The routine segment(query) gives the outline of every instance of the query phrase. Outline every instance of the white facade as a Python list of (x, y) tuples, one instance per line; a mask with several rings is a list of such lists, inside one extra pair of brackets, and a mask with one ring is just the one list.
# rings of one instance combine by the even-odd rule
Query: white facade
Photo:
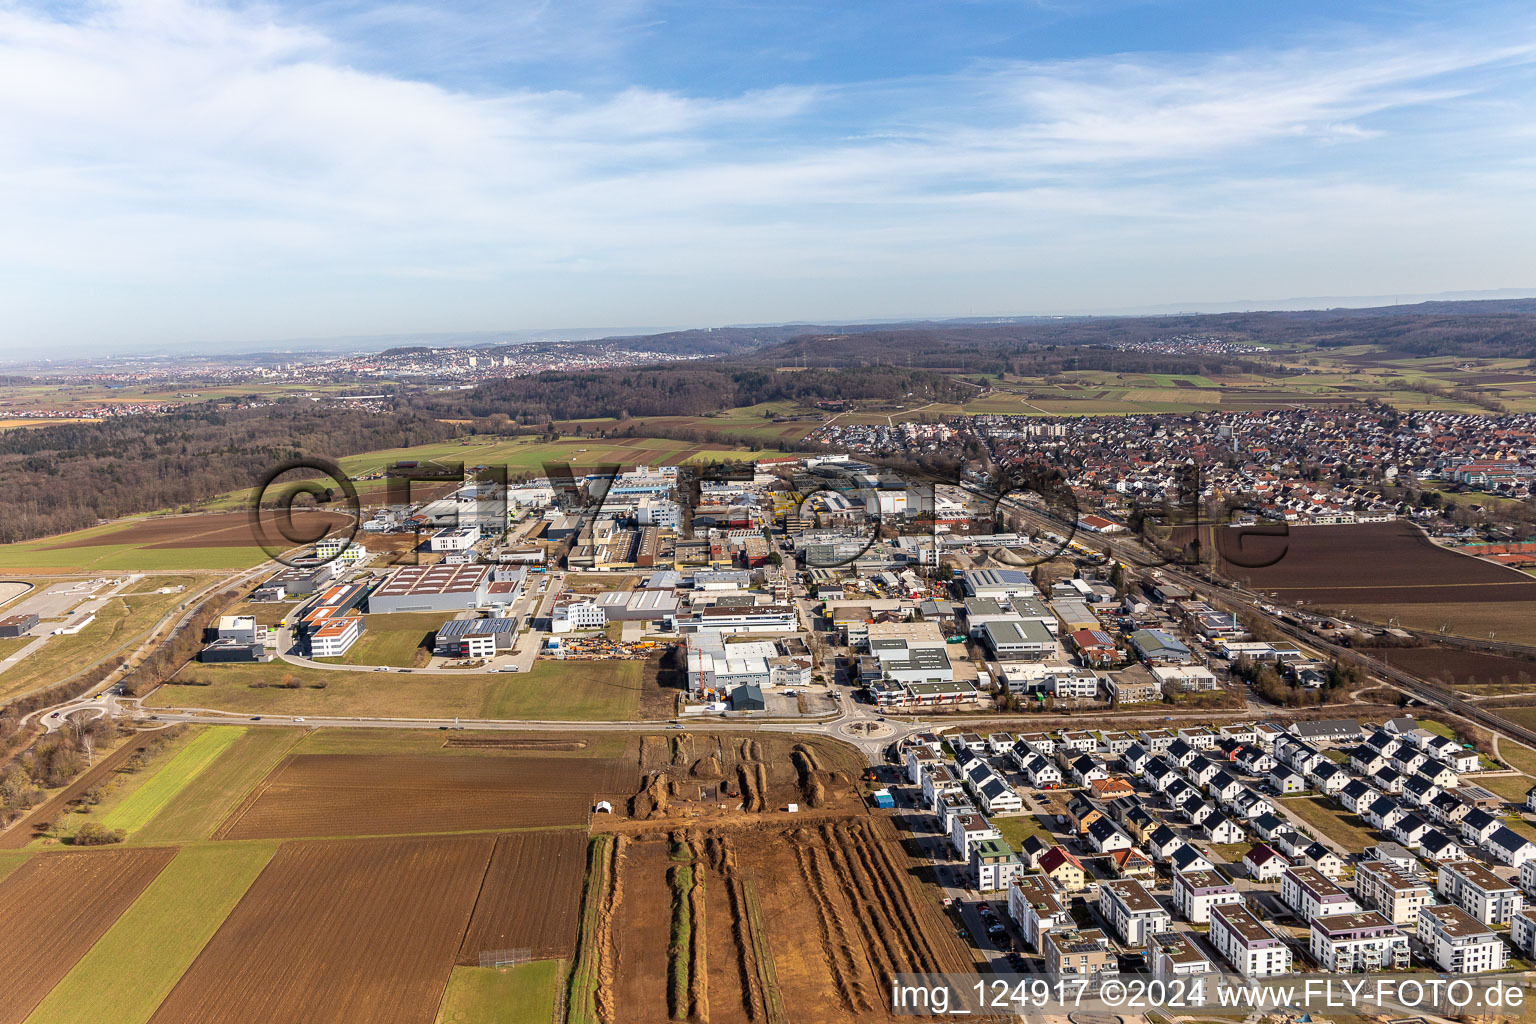
[(1231, 964), (1237, 973), (1250, 978), (1288, 974), (1291, 970), (1292, 959), (1289, 947), (1242, 905), (1213, 908), (1209, 938), (1219, 954)]
[(1213, 907), (1243, 903), (1243, 897), (1232, 884), (1213, 872), (1192, 872), (1173, 876), (1172, 891), (1175, 910), (1188, 921), (1199, 924), (1209, 923)]
[(1450, 973), (1476, 973), (1503, 969), (1508, 963), (1508, 948), (1491, 929), (1477, 921), (1460, 908), (1449, 906), (1425, 907), (1419, 914), (1417, 933), (1419, 940), (1441, 970)]
[(1152, 935), (1170, 930), (1171, 918), (1158, 901), (1137, 881), (1126, 879), (1104, 882), (1100, 885), (1098, 905), (1100, 913), (1106, 918), (1124, 943), (1131, 946), (1144, 946)]

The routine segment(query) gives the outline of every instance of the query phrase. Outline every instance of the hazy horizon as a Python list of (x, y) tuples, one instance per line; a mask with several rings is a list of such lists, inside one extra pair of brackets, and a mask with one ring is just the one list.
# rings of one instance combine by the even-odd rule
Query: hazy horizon
[(297, 340), (508, 331), (643, 330), (734, 324), (1285, 308), (1283, 296), (1387, 297), (1523, 291), (1510, 283), (1536, 279), (1529, 109), (1536, 90), (1536, 16), (1517, 4), (1349, 5), (1303, 1), (1280, 8), (1180, 2), (865, 4), (832, 11), (651, 2), (381, 5), (110, 0), (0, 7), (0, 132), (8, 154), (0, 247), (1, 359), (274, 345)]

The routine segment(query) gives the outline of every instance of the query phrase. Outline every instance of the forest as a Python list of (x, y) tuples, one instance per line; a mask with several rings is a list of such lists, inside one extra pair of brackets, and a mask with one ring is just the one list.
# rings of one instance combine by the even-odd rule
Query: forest
[(774, 401), (887, 400), (911, 396), (940, 401), (956, 400), (969, 390), (940, 375), (900, 367), (864, 367), (812, 374), (763, 368), (689, 362), (662, 366), (574, 372), (551, 371), (530, 377), (491, 381), (468, 393), (434, 393), (413, 399), (414, 406), (442, 418), (487, 418), (501, 413), (519, 425), (536, 425), (550, 421), (609, 417), (696, 416), (730, 408)]
[(0, 433), (0, 470), (7, 484), (0, 492), (0, 544), (90, 527), (102, 519), (178, 507), (254, 484), (264, 472), (285, 460), (320, 453), (329, 456), (444, 440), (464, 430), (416, 411), (382, 412), (318, 404), (302, 399), (223, 401), (187, 405), (173, 412), (120, 417)]

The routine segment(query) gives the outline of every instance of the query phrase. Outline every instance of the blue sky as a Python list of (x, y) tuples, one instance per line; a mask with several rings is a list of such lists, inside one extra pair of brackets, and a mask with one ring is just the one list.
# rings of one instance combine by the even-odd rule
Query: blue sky
[(0, 356), (365, 334), (1100, 311), (1304, 296), (1408, 295), (1535, 286), (1536, 16), (1527, 5), (1165, 2), (713, 3), (590, 2), (229, 4), (164, 0), (42, 5), (0, 1)]

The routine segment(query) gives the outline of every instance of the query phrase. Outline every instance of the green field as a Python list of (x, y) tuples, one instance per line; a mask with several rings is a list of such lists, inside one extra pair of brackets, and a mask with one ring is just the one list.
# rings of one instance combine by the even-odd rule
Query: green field
[[(246, 714), (555, 720), (631, 720), (636, 712), (643, 676), (643, 661), (596, 662), (539, 660), (531, 671), (522, 673), (444, 672), (389, 673), (309, 668), (283, 663), (268, 665), (190, 665), (177, 677), (208, 685), (166, 685), (153, 692), (144, 703), (151, 708), (185, 707), (213, 709)], [(302, 684), (292, 689), (275, 685), (289, 674)]]
[(134, 835), (135, 840), (145, 842), (174, 842), (206, 839), (239, 803), (277, 764), (302, 735), (302, 730), (273, 727), (247, 729), (210, 764), (180, 789), (171, 803), (148, 820)]
[(1501, 740), (1499, 744), (1499, 752), (1502, 760), (1514, 769), (1524, 772), (1528, 775), (1536, 776), (1536, 752), (1529, 748), (1508, 740)]
[(24, 863), (32, 854), (27, 851), (0, 851), (0, 880), (2, 880)]
[(1055, 844), (1057, 840), (1040, 822), (1034, 814), (1025, 813), (1018, 815), (997, 816), (990, 821), (1001, 832), (1003, 840), (1017, 853), (1023, 841), (1033, 835), (1038, 835), (1047, 843)]
[(140, 1024), (147, 1021), (275, 852), (277, 843), (241, 843), (185, 847), (26, 1019), (27, 1024)]
[(177, 727), (148, 749), (144, 765), (136, 770), (120, 769), (99, 785), (100, 799), (98, 803), (80, 805), (69, 813), (57, 815), (48, 831), (30, 842), (31, 847), (51, 847), (61, 842), (68, 842), (79, 828), (89, 823), (101, 824), (123, 804), (133, 799), (140, 789), (150, 783), (157, 774), (200, 736), (204, 727), (200, 726)]
[[(113, 573), (134, 571), (159, 572), (232, 570), (254, 567), (270, 557), (258, 545), (244, 546), (165, 548), (112, 542), (112, 536), (132, 525), (132, 519), (76, 532), (15, 543), (0, 545), (0, 569)], [(82, 546), (63, 546), (91, 537), (99, 538), (101, 543)]]
[(1321, 797), (1293, 797), (1281, 799), (1280, 803), (1288, 811), (1295, 814), (1316, 833), (1327, 836), (1350, 852), (1359, 853), (1378, 841), (1377, 837), (1359, 817), (1325, 803)]
[(449, 616), (445, 613), (397, 613), (366, 616), (366, 630), (341, 658), (314, 659), (323, 663), (374, 666), (410, 667), (425, 665), (429, 648), (424, 647), (426, 640)]
[(122, 802), (102, 816), (100, 820), (105, 827), (135, 832), (164, 810), (188, 784), (212, 764), (245, 733), (245, 727), (206, 727), (151, 777)]
[(454, 967), (436, 1020), (439, 1024), (547, 1024), (551, 1019), (555, 998), (562, 974), (560, 960), (541, 960), (503, 968)]

